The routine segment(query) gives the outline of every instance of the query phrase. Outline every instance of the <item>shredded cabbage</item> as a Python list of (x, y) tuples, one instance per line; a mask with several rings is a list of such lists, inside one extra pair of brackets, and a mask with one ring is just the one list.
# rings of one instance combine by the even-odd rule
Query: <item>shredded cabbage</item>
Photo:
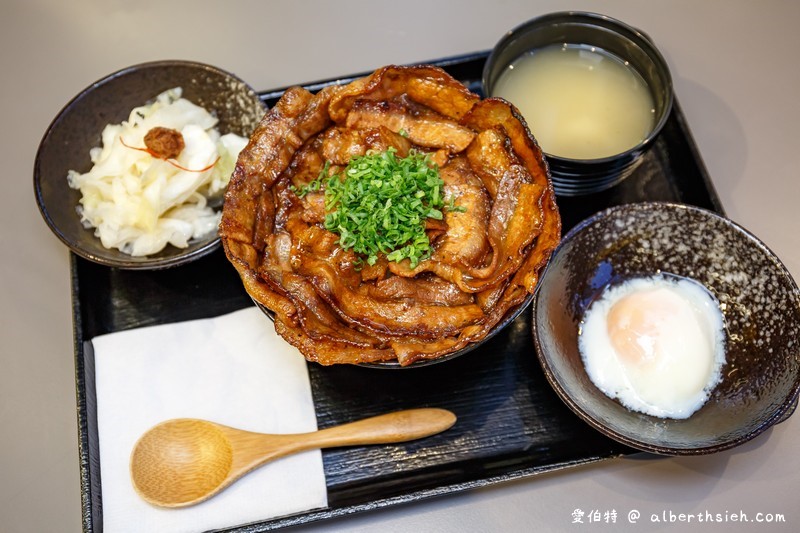
[[(82, 196), (78, 211), (85, 226), (94, 228), (104, 247), (118, 249), (133, 256), (144, 256), (157, 253), (169, 244), (181, 248), (187, 247), (191, 239), (201, 238), (217, 230), (221, 214), (208, 206), (208, 198), (219, 198), (226, 188), (239, 153), (247, 143), (247, 139), (232, 133), (221, 135), (216, 128), (217, 119), (206, 110), (182, 97), (182, 89), (178, 87), (159, 94), (153, 103), (132, 109), (128, 121), (107, 125), (102, 132), (102, 146), (91, 149), (92, 170), (84, 174), (70, 169), (67, 178), (70, 186), (81, 191)], [(180, 131), (186, 146), (174, 161), (188, 171), (133, 147), (144, 147), (144, 137), (149, 130), (158, 126)], [(195, 172), (216, 162), (214, 166), (202, 172)]]

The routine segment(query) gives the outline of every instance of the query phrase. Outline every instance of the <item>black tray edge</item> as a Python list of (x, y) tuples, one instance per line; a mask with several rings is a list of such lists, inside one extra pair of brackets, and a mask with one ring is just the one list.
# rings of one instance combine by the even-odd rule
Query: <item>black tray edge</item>
[(673, 108), (672, 113), (674, 117), (679, 124), (685, 136), (686, 146), (691, 153), (701, 175), (703, 179), (704, 185), (708, 192), (708, 196), (715, 210), (722, 216), (726, 216), (725, 210), (720, 199), (697, 145), (681, 107), (678, 102), (677, 97), (673, 101)]
[[(96, 431), (96, 421), (91, 421), (86, 386), (91, 379), (93, 389), (94, 369), (86, 364), (87, 356), (82, 331), (82, 311), (78, 295), (78, 262), (82, 260), (70, 251), (70, 273), (72, 297), (73, 335), (75, 361), (77, 412), (82, 518), (83, 531), (89, 533), (102, 533), (102, 497), (98, 490), (100, 479), (99, 463), (92, 463), (90, 435), (92, 430)], [(621, 457), (626, 454), (595, 456), (580, 460), (526, 468), (495, 476), (410, 492), (398, 496), (335, 508), (318, 509), (285, 517), (279, 517), (252, 524), (245, 524), (217, 530), (241, 533), (252, 533), (294, 526), (422, 500), (519, 479)], [(674, 103), (673, 114), (679, 123), (684, 134), (687, 147), (692, 154), (707, 190), (709, 199), (716, 210), (721, 214), (725, 213), (689, 127), (676, 99)], [(480, 51), (435, 60), (414, 62), (409, 64), (432, 64), (443, 67), (473, 61), (482, 61), (489, 55), (489, 51)], [(316, 91), (326, 86), (346, 83), (370, 73), (370, 71), (331, 80), (297, 84), (311, 91)], [(257, 92), (263, 101), (277, 100), (283, 93), (285, 88)], [(783, 422), (793, 410), (776, 423)]]
[(78, 256), (70, 252), (70, 267), (71, 305), (73, 320), (73, 336), (75, 360), (76, 397), (77, 413), (80, 480), (81, 493), (82, 523), (83, 531), (98, 533), (102, 531), (102, 526), (98, 529), (94, 528), (95, 521), (94, 512), (96, 506), (92, 505), (92, 480), (93, 468), (91, 463), (90, 442), (90, 433), (88, 427), (88, 412), (86, 386), (87, 379), (83, 343), (82, 315), (80, 306), (77, 267)]
[(415, 491), (394, 497), (374, 500), (369, 503), (350, 505), (344, 507), (315, 510), (291, 516), (275, 518), (270, 521), (209, 531), (208, 533), (220, 532), (257, 533), (295, 526), (303, 525), (328, 519), (340, 518), (362, 512), (371, 511), (463, 492), (471, 489), (480, 488), (557, 471), (561, 471), (601, 461), (619, 458), (626, 454), (606, 456), (597, 456), (575, 461), (556, 463), (541, 467), (533, 467), (519, 470), (502, 475), (484, 478), (467, 482), (440, 486), (434, 488)]
[[(257, 91), (262, 101), (277, 100), (289, 86), (300, 86), (312, 92), (318, 91), (324, 87), (349, 83), (354, 80), (371, 74), (374, 71), (365, 71), (363, 72), (349, 75), (332, 79), (312, 81), (312, 82), (295, 83), (290, 85), (278, 88), (274, 88), (263, 91)], [(485, 50), (425, 61), (417, 61), (405, 64), (406, 66), (415, 65), (433, 65), (445, 68), (452, 65), (473, 61), (481, 61), (486, 59), (491, 51)]]

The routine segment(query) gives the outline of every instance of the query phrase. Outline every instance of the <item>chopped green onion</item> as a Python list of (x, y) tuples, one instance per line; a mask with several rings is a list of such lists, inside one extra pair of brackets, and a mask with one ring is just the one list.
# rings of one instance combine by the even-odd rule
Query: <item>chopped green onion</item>
[(463, 208), (455, 206), (452, 199), (446, 204), (441, 193), (444, 184), (437, 168), (428, 155), (412, 149), (406, 158), (397, 156), (394, 147), (386, 151), (353, 158), (341, 174), (328, 175), (330, 163), (326, 163), (318, 178), (300, 189), (293, 189), (300, 198), (324, 187), (326, 215), (324, 222), (325, 228), (340, 235), (339, 245), (366, 257), (366, 264), (374, 265), (381, 253), (391, 261), (409, 260), (412, 269), (433, 253), (425, 229), (425, 218), (443, 219), (442, 209), (464, 212)]

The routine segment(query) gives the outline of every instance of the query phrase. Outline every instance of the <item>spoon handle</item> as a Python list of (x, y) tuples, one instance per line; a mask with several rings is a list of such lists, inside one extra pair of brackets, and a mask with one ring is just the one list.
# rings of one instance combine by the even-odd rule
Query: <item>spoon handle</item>
[(433, 435), (452, 427), (456, 420), (456, 416), (451, 412), (443, 409), (433, 408), (420, 408), (400, 411), (372, 417), (306, 434), (307, 440), (305, 441), (309, 448), (322, 448), (340, 446), (394, 443), (412, 440)]
[(290, 434), (263, 434), (249, 432), (223, 426), (217, 426), (225, 434), (236, 450), (230, 470), (229, 482), (254, 469), (272, 460), (308, 450), (344, 446), (380, 444), (403, 442), (430, 436), (450, 428), (456, 422), (456, 417), (451, 411), (435, 408), (421, 408), (400, 411), (372, 417), (308, 433)]

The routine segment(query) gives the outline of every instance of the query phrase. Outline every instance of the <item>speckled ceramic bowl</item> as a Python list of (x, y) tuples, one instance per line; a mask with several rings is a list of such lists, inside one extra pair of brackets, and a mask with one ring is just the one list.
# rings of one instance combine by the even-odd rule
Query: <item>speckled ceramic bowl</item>
[(70, 188), (67, 182), (68, 169), (86, 173), (91, 168), (90, 149), (101, 144), (101, 132), (106, 125), (127, 119), (132, 109), (152, 100), (160, 93), (174, 87), (182, 87), (184, 97), (214, 113), (220, 119), (217, 127), (222, 134), (232, 132), (248, 137), (267, 110), (257, 93), (238, 77), (213, 66), (187, 61), (170, 60), (139, 64), (116, 72), (90, 85), (65, 106), (50, 125), (41, 141), (34, 165), (34, 191), (42, 216), (55, 235), (75, 253), (86, 259), (109, 266), (130, 269), (154, 269), (175, 266), (205, 255), (219, 246), (219, 237), (215, 232), (206, 238), (191, 241), (187, 249), (168, 246), (159, 253), (144, 257), (133, 257), (117, 250), (104, 248), (92, 229), (84, 228), (76, 211), (81, 192)]
[[(699, 208), (669, 203), (643, 203), (611, 208), (584, 221), (565, 236), (542, 277), (533, 304), (533, 333), (538, 356), (547, 378), (563, 401), (581, 418), (606, 435), (635, 448), (659, 454), (676, 455), (704, 454), (731, 448), (752, 439), (791, 412), (800, 390), (800, 289), (777, 257), (751, 233), (724, 217)], [(702, 283), (718, 298), (725, 322), (726, 356), (723, 377), (706, 404), (686, 420), (662, 419), (629, 410), (597, 389), (587, 376), (578, 348), (578, 332), (585, 310), (607, 285), (632, 277), (651, 275), (660, 272), (690, 278)]]

